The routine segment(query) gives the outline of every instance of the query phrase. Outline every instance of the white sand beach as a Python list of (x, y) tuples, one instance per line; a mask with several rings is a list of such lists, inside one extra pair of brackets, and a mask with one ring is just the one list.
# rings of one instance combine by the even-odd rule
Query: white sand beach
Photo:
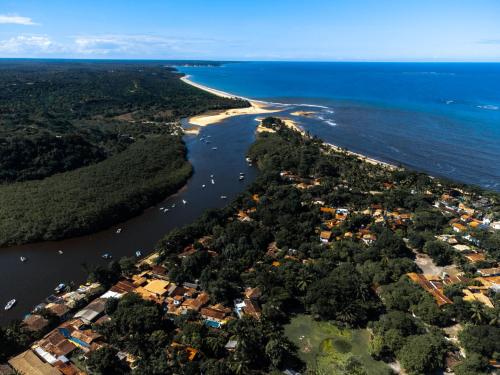
[(185, 76), (180, 79), (186, 83), (203, 90), (218, 96), (228, 98), (238, 98), (249, 101), (252, 106), (244, 108), (239, 108), (217, 111), (213, 111), (200, 115), (189, 118), (189, 123), (200, 126), (206, 126), (212, 124), (218, 123), (230, 117), (243, 115), (276, 113), (282, 111), (281, 109), (270, 109), (267, 103), (253, 100), (246, 98), (237, 96), (218, 90), (190, 81), (189, 76)]

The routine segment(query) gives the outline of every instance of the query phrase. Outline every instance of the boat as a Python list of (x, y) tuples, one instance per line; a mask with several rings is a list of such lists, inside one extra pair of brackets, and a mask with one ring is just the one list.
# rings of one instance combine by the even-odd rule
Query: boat
[(59, 293), (67, 286), (63, 283), (59, 283), (61, 284), (58, 284), (54, 290), (57, 293)]
[(174, 205), (173, 203), (171, 207), (174, 208), (176, 207), (175, 202)]
[(23, 262), (27, 261), (27, 257), (21, 256), (20, 259), (21, 262)]
[(217, 150), (219, 148), (215, 147), (212, 147), (212, 150)]
[(110, 259), (112, 258), (111, 254), (107, 253), (104, 253), (102, 256), (103, 259)]
[(214, 178), (214, 175), (212, 174), (211, 173), (210, 178)]
[(10, 310), (16, 303), (17, 302), (16, 299), (11, 299), (13, 300), (7, 301), (9, 302), (5, 305), (4, 310)]
[(163, 211), (164, 213), (169, 212), (169, 208), (165, 208)]
[(211, 182), (213, 184), (215, 184), (215, 181), (212, 177)]
[(240, 175), (239, 178), (240, 182), (242, 179), (243, 181), (245, 177), (242, 175)]
[(164, 207), (160, 207), (160, 211), (163, 211), (164, 209)]
[(204, 184), (203, 183), (202, 188), (205, 188), (207, 186)]
[(63, 253), (63, 251), (62, 250), (58, 250), (58, 254), (62, 255)]
[(245, 159), (247, 163), (252, 163), (252, 159), (248, 157), (245, 158), (247, 159)]
[(187, 204), (187, 201), (183, 199), (182, 202), (183, 204)]
[(201, 136), (200, 141), (203, 141), (204, 139), (204, 137), (202, 137)]
[(116, 231), (117, 234), (120, 234), (122, 230), (121, 228), (118, 228)]
[(240, 172), (240, 176), (244, 176), (246, 174), (244, 172)]
[(227, 196), (223, 195), (221, 195), (220, 198), (223, 199), (227, 199)]
[(138, 257), (138, 258), (142, 256), (142, 252), (139, 250), (135, 252), (136, 257)]

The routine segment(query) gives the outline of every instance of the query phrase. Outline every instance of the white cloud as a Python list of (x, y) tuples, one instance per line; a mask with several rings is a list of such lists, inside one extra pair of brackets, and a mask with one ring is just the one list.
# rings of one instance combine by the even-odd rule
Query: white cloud
[(94, 36), (78, 36), (74, 38), (77, 53), (88, 55), (132, 55), (136, 56), (165, 54), (177, 52), (190, 52), (202, 45), (213, 42), (214, 40), (197, 38), (182, 38), (162, 36), (144, 35), (96, 35)]
[(61, 46), (54, 42), (49, 37), (42, 35), (20, 35), (4, 40), (0, 40), (0, 53), (7, 55), (15, 55), (22, 54), (33, 55), (53, 53), (61, 51)]
[(8, 24), (29, 25), (35, 25), (37, 24), (33, 22), (31, 18), (22, 16), (14, 15), (8, 15), (0, 14), (0, 24)]

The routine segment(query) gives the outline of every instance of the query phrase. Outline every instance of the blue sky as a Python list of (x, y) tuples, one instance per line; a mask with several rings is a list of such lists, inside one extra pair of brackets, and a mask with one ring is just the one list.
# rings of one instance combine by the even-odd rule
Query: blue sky
[(176, 0), (0, 0), (0, 57), (122, 58), (139, 59), (225, 59), (248, 60), (396, 61), (500, 61), (500, 0), (251, 0)]

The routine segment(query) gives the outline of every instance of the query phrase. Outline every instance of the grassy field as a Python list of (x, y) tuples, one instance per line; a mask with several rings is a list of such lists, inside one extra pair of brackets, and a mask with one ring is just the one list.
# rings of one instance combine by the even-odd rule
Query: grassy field
[(313, 320), (311, 316), (307, 315), (299, 315), (291, 319), (291, 323), (285, 326), (285, 332), (288, 338), (298, 346), (300, 358), (306, 362), (307, 366), (307, 374), (324, 375), (322, 374), (342, 375), (352, 373), (352, 369), (346, 368), (354, 359), (358, 361), (360, 365), (368, 375), (387, 375), (392, 373), (389, 367), (382, 362), (374, 360), (370, 355), (368, 349), (369, 334), (368, 331), (359, 329), (353, 330), (339, 328), (332, 324), (327, 322), (318, 322)]

